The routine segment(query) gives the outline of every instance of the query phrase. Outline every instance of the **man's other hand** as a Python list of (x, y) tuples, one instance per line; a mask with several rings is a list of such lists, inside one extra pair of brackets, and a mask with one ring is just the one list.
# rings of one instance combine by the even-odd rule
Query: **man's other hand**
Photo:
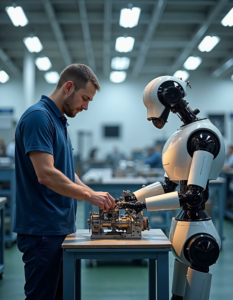
[(98, 192), (92, 191), (91, 196), (90, 203), (94, 205), (99, 207), (100, 209), (108, 211), (109, 209), (113, 209), (115, 206), (115, 200), (109, 193), (105, 192)]

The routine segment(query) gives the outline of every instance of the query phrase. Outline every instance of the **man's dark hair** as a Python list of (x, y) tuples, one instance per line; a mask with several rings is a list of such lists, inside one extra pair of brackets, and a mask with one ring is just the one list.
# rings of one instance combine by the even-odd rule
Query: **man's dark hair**
[(100, 91), (100, 86), (97, 78), (93, 71), (87, 66), (83, 64), (73, 64), (68, 66), (60, 73), (60, 78), (57, 84), (56, 89), (58, 89), (62, 87), (62, 85), (68, 81), (72, 81), (75, 87), (75, 91), (77, 91), (82, 88), (86, 88), (85, 87), (88, 81), (91, 81), (94, 85), (96, 89), (96, 90)]

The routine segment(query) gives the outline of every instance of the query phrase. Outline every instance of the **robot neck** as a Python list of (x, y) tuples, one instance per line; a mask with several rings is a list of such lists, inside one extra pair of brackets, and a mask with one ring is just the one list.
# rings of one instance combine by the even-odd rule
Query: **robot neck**
[(195, 116), (200, 112), (199, 109), (192, 110), (188, 105), (188, 104), (190, 104), (183, 99), (177, 103), (171, 110), (171, 111), (179, 116), (181, 120), (184, 124), (185, 125), (189, 124), (198, 120), (199, 119)]

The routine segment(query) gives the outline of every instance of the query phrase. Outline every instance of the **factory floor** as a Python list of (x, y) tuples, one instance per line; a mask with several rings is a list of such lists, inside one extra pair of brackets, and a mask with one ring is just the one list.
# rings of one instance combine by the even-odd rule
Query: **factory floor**
[[(98, 261), (96, 266), (87, 267), (88, 262), (82, 261), (82, 299), (87, 300), (99, 300), (112, 299), (110, 300), (148, 299), (148, 269), (145, 261), (118, 261), (117, 264), (107, 264), (103, 261)], [(233, 249), (233, 221), (224, 220), (224, 234), (225, 238), (220, 256), (216, 264), (210, 268), (213, 275), (210, 296), (210, 300), (229, 299), (233, 299), (233, 261), (232, 257)], [(5, 250), (5, 269), (3, 277), (0, 281), (0, 300), (21, 300), (25, 298), (23, 290), (24, 284), (24, 273), (21, 255), (17, 248), (16, 244), (13, 244), (11, 248)], [(83, 202), (79, 200), (77, 219), (77, 228), (83, 228), (84, 220), (84, 211)], [(170, 253), (170, 287), (171, 283), (173, 270), (173, 257)]]

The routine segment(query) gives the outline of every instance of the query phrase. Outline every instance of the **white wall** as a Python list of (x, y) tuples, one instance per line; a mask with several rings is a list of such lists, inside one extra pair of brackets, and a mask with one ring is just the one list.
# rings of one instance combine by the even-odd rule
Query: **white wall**
[[(161, 130), (155, 128), (151, 122), (147, 121), (146, 116), (146, 109), (143, 104), (142, 99), (142, 92), (149, 81), (153, 79), (153, 76), (135, 80), (128, 79), (126, 82), (119, 84), (114, 84), (106, 80), (99, 78), (102, 90), (97, 93), (93, 101), (89, 105), (89, 109), (78, 114), (75, 118), (68, 121), (70, 125), (68, 129), (70, 134), (74, 149), (77, 150), (77, 130), (93, 131), (93, 139), (92, 146), (98, 148), (98, 158), (103, 159), (112, 149), (115, 145), (128, 156), (133, 148), (142, 148), (153, 145), (156, 139), (166, 139), (182, 124), (176, 115), (171, 114), (165, 127)], [(233, 112), (233, 84), (230, 79), (218, 80), (210, 78), (208, 74), (201, 74), (195, 73), (189, 78), (192, 88), (188, 93), (187, 100), (193, 109), (198, 108), (201, 110), (200, 117), (205, 117), (210, 113), (218, 114), (223, 113), (226, 115), (226, 134), (225, 138), (226, 144), (233, 143), (233, 131), (231, 132), (230, 112)], [(12, 107), (16, 110), (14, 116), (17, 121), (25, 109), (22, 85), (20, 81), (10, 80), (9, 82), (0, 85), (0, 108), (5, 107)], [(122, 130), (122, 135), (120, 139), (103, 139), (102, 129), (103, 125), (115, 125), (120, 123)], [(52, 85), (48, 85), (43, 79), (36, 82), (36, 89), (35, 102), (40, 99), (41, 94), (49, 95), (55, 87)]]

